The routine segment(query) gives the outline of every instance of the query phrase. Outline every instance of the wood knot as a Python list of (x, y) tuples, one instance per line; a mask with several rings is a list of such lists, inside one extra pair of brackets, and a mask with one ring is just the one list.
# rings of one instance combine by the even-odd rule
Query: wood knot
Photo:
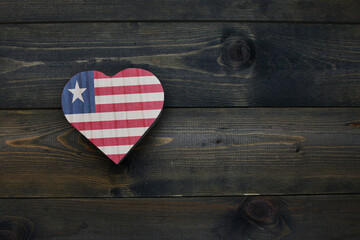
[(246, 207), (246, 211), (249, 217), (255, 221), (264, 222), (272, 221), (273, 218), (275, 214), (275, 209), (273, 205), (267, 200), (254, 200), (250, 202), (249, 202), (247, 206)]
[(0, 239), (13, 240), (29, 240), (33, 239), (34, 227), (34, 223), (28, 219), (22, 217), (8, 216), (6, 217), (0, 218)]
[(229, 38), (224, 41), (221, 56), (222, 62), (226, 65), (233, 68), (246, 68), (250, 66), (254, 61), (254, 51), (249, 42), (238, 38)]
[(348, 123), (347, 126), (354, 127), (360, 127), (360, 122), (356, 122), (352, 123)]

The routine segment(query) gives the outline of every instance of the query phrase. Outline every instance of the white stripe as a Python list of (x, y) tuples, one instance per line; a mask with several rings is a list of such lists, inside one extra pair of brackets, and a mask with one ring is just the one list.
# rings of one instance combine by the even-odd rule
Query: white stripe
[(113, 95), (95, 96), (95, 104), (103, 104), (122, 103), (145, 102), (156, 101), (163, 101), (164, 99), (164, 95), (163, 91), (158, 93), (152, 93), (132, 94), (125, 94)]
[(156, 84), (160, 84), (160, 81), (154, 76), (143, 76), (141, 77), (130, 77), (114, 78), (110, 78), (94, 79), (94, 86), (95, 88), (100, 87), (105, 87), (124, 86), (143, 85)]
[(93, 122), (102, 121), (121, 120), (125, 120), (142, 119), (157, 118), (161, 111), (161, 109), (157, 109), (155, 110), (131, 111), (113, 112), (94, 113), (72, 114), (66, 114), (65, 116), (70, 123), (81, 122)]
[(109, 146), (97, 147), (106, 154), (124, 154), (128, 153), (128, 151), (135, 145), (121, 145), (117, 146)]
[(111, 129), (91, 130), (86, 130), (80, 131), (83, 135), (89, 139), (105, 138), (120, 137), (118, 136), (124, 137), (141, 136), (150, 128), (146, 127), (141, 127), (143, 128), (131, 128)]

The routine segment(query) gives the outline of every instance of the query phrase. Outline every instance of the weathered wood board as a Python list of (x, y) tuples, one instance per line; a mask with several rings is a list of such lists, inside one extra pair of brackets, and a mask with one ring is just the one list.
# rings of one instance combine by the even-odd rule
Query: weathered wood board
[(286, 108), (272, 109), (257, 108), (253, 109), (220, 108), (200, 109), (165, 109), (159, 121), (134, 151), (118, 167), (113, 163), (72, 127), (67, 123), (60, 110), (1, 111), (0, 142), (0, 197), (94, 197), (115, 196), (119, 197), (136, 196), (213, 196), (253, 194), (310, 194), (333, 193), (358, 193), (360, 184), (360, 146), (360, 110), (353, 108), (308, 108), (290, 109)]
[(267, 240), (278, 239), (314, 240), (323, 239), (341, 239), (356, 240), (360, 234), (360, 229), (358, 225), (360, 218), (360, 195), (326, 195), (324, 196), (245, 197), (211, 198), (181, 198), (105, 199), (0, 199), (0, 236), (20, 236), (16, 239), (87, 239), (192, 239), (222, 239), (226, 240), (247, 239)]
[(141, 21), (158, 20), (162, 21), (166, 20), (199, 21), (229, 20), (236, 21), (295, 21), (318, 22), (360, 22), (360, 15), (359, 17), (360, 6), (359, 1), (355, 0), (289, 0), (285, 1), (277, 0), (268, 1), (250, 0), (223, 0), (219, 1), (207, 0), (124, 0), (120, 1), (100, 0), (74, 1), (52, 0), (53, 1), (41, 0), (32, 0), (28, 1), (16, 0), (2, 0), (0, 4), (0, 22), (48, 22), (54, 21), (58, 22), (65, 21)]
[(359, 25), (290, 24), (274, 23), (191, 23), (107, 23), (31, 24), (0, 25), (0, 29), (4, 34), (0, 34), (0, 61), (1, 97), (0, 108), (60, 108), (61, 91), (69, 78), (79, 72), (90, 70), (97, 70), (109, 75), (113, 75), (122, 69), (136, 67), (148, 70), (155, 74), (163, 84), (166, 96), (165, 107), (215, 107), (244, 106), (360, 106), (360, 29)]
[[(2, 0), (0, 4), (0, 184), (0, 239), (215, 239), (219, 240), (272, 239), (359, 239), (360, 187), (360, 0), (290, 0), (286, 1), (232, 0), (217, 1), (207, 0), (158, 0), (88, 1)], [(110, 161), (67, 122), (61, 111), (61, 92), (69, 78), (79, 72), (96, 70), (111, 76), (124, 69), (133, 67), (149, 70), (159, 78), (165, 90), (165, 110), (160, 120), (131, 154), (117, 166)]]

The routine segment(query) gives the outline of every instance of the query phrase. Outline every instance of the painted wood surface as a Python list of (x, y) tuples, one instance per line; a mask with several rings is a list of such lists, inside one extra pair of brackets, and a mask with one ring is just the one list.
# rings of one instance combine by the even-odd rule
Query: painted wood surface
[(62, 89), (72, 75), (87, 70), (97, 70), (111, 76), (115, 74), (121, 69), (137, 67), (149, 70), (161, 80), (167, 97), (164, 107), (215, 107), (244, 106), (360, 106), (360, 59), (359, 55), (360, 35), (360, 25), (352, 25), (256, 23), (207, 23), (177, 22), (173, 23), (90, 23), (48, 24), (12, 24), (0, 25), (0, 29), (4, 34), (0, 34), (0, 75), (2, 86), (0, 90), (1, 97), (0, 108), (60, 108)]
[(314, 240), (323, 239), (340, 239), (357, 240), (360, 233), (358, 225), (360, 213), (359, 195), (319, 196), (250, 197), (206, 198), (163, 198), (123, 199), (0, 199), (0, 212), (4, 214), (0, 216), (0, 236), (11, 236), (15, 239), (137, 239), (220, 239), (224, 240), (251, 239), (263, 240), (284, 239)]
[(167, 21), (171, 20), (190, 21), (273, 21), (327, 22), (360, 22), (360, 15), (359, 17), (360, 6), (359, 1), (355, 0), (289, 0), (285, 1), (277, 0), (240, 0), (236, 1), (230, 0), (213, 1), (209, 0), (124, 0), (120, 1), (100, 0), (74, 1), (52, 0), (53, 1), (41, 0), (32, 0), (28, 1), (16, 0), (2, 0), (0, 4), (0, 22), (38, 22), (101, 21)]
[(0, 197), (109, 197), (179, 196), (211, 196), (257, 194), (313, 194), (336, 193), (358, 193), (360, 184), (360, 162), (360, 110), (352, 108), (297, 108), (282, 108), (228, 109), (220, 108), (194, 109), (165, 109), (160, 120), (125, 161), (116, 166), (71, 126), (66, 121), (60, 110), (49, 110), (1, 111), (0, 162)]
[(155, 75), (150, 72), (143, 69), (135, 68), (127, 68), (110, 77), (98, 71), (89, 71), (79, 73), (72, 77), (65, 86), (62, 93), (62, 108), (64, 115), (68, 122), (110, 159), (117, 164), (125, 158), (128, 154), (140, 141), (144, 135), (148, 132), (160, 115), (164, 104), (164, 91), (160, 82)]

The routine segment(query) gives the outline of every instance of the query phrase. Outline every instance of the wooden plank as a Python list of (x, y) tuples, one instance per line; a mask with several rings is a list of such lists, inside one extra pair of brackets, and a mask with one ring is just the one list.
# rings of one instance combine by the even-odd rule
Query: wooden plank
[(301, 196), (275, 197), (183, 198), (108, 199), (0, 199), (0, 234), (11, 239), (49, 239), (212, 239), (257, 239), (261, 240), (280, 239), (358, 239), (360, 232), (358, 225), (360, 218), (360, 195), (351, 195), (329, 196)]
[(60, 98), (63, 87), (72, 76), (79, 72), (90, 70), (99, 70), (110, 76), (125, 68), (137, 67), (149, 70), (157, 76), (165, 87), (165, 107), (283, 106), (360, 106), (360, 60), (359, 56), (360, 34), (360, 25), (268, 24), (232, 23), (133, 23), (84, 24), (31, 24), (1, 25), (0, 46), (0, 75), (2, 86), (0, 90), (1, 100), (0, 108), (60, 108)]
[(120, 165), (116, 165), (79, 134), (65, 119), (61, 110), (1, 111), (0, 140), (0, 197), (96, 197), (115, 196), (119, 197), (140, 196), (214, 196), (256, 194), (311, 194), (334, 193), (358, 193), (360, 184), (360, 113), (360, 109), (354, 108), (306, 109), (269, 108), (223, 109), (209, 109), (165, 109), (159, 121), (138, 146)]
[(360, 22), (360, 18), (359, 14), (360, 8), (359, 1), (355, 0), (319, 0), (315, 1), (307, 0), (289, 0), (285, 1), (277, 0), (270, 1), (244, 0), (237, 1), (233, 0), (211, 1), (213, 0), (194, 0), (190, 1), (180, 0), (139, 0), (105, 1), (101, 0), (71, 1), (54, 0), (50, 2), (45, 0), (33, 0), (29, 1), (13, 0), (3, 0), (0, 4), (0, 22), (23, 22), (36, 21), (40, 22), (59, 21), (111, 21), (166, 20), (211, 20), (270, 21), (295, 21), (328, 22)]

